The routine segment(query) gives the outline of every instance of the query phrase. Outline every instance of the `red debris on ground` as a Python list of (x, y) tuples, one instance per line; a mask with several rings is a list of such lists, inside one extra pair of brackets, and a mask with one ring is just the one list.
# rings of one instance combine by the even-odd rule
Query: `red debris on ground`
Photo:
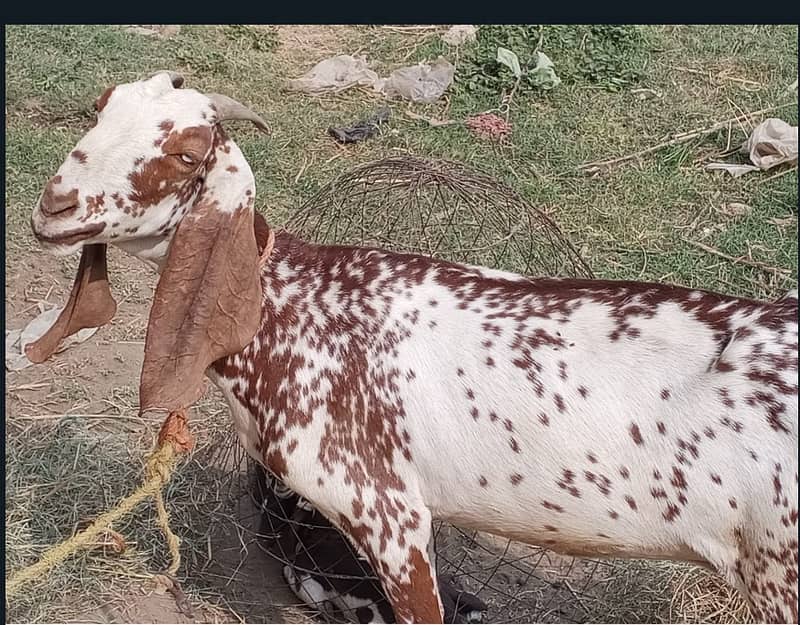
[(492, 113), (483, 113), (469, 118), (465, 122), (466, 126), (475, 134), (483, 138), (495, 140), (503, 140), (511, 133), (511, 125), (501, 117)]

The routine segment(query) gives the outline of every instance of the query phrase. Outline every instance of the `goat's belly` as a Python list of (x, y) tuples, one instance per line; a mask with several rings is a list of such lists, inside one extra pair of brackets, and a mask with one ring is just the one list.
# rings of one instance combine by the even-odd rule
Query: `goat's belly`
[[(561, 367), (557, 358), (539, 373), (540, 390), (517, 367), (478, 367), (462, 360), (453, 376), (443, 376), (433, 368), (400, 386), (409, 430), (413, 435), (410, 452), (417, 468), (424, 497), (435, 518), (574, 555), (603, 555), (697, 560), (695, 546), (724, 527), (731, 531), (754, 506), (769, 506), (771, 467), (778, 463), (793, 473), (798, 463), (785, 434), (772, 429), (761, 407), (748, 405), (744, 398), (755, 391), (745, 379), (708, 373), (681, 375), (679, 368), (661, 372), (629, 362), (619, 363), (614, 373), (571, 358)], [(796, 401), (787, 408), (796, 423)]]

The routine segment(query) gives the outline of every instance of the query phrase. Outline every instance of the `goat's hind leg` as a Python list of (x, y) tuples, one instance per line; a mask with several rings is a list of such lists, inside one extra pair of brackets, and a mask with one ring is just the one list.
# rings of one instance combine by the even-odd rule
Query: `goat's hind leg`
[(767, 536), (761, 539), (743, 542), (740, 547), (740, 558), (736, 564), (736, 572), (749, 602), (755, 621), (766, 623), (798, 623), (798, 545), (797, 534), (786, 531), (781, 539), (770, 532), (772, 537)]

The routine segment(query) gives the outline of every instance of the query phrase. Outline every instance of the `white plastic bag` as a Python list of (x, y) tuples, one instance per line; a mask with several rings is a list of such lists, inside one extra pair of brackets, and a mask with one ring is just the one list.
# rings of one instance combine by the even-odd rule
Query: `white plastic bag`
[[(41, 337), (56, 321), (63, 307), (58, 307), (42, 312), (21, 330), (6, 330), (5, 365), (7, 370), (14, 371), (23, 369), (33, 364), (24, 353), (25, 346)], [(85, 328), (70, 336), (65, 338), (60, 344), (57, 351), (62, 351), (72, 345), (86, 341), (95, 334), (98, 328)]]
[(287, 88), (293, 91), (299, 91), (313, 95), (320, 95), (326, 93), (335, 93), (359, 85), (376, 85), (380, 80), (377, 74), (368, 68), (365, 56), (356, 58), (349, 55), (339, 55), (324, 60), (318, 63), (308, 72), (299, 78), (288, 81)]
[(753, 171), (766, 170), (784, 163), (797, 163), (798, 157), (798, 126), (791, 126), (779, 118), (768, 118), (755, 127), (749, 138), (743, 142), (740, 151), (748, 153), (751, 164), (713, 162), (706, 165), (706, 169), (727, 171), (734, 178)]
[(388, 97), (399, 97), (415, 102), (429, 103), (438, 100), (452, 83), (455, 71), (455, 67), (443, 57), (439, 57), (432, 65), (422, 63), (395, 70), (385, 81), (379, 89)]

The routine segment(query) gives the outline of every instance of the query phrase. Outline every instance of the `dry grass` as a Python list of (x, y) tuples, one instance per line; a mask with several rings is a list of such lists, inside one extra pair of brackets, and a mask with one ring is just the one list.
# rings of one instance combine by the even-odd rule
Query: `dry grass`
[[(63, 415), (50, 418), (9, 417), (8, 422), (6, 498), (6, 569), (11, 572), (36, 561), (44, 549), (69, 537), (86, 521), (111, 508), (141, 482), (144, 456), (153, 448), (158, 422), (150, 419), (128, 419), (127, 428), (107, 428), (110, 422), (119, 422), (120, 415)], [(214, 622), (233, 622), (244, 619), (266, 622), (304, 622), (284, 591), (262, 574), (236, 588), (249, 550), (257, 549), (256, 523), (258, 518), (250, 504), (249, 485), (242, 450), (232, 434), (221, 398), (213, 391), (196, 406), (190, 425), (198, 445), (179, 465), (164, 493), (174, 532), (180, 537), (182, 561), (183, 588), (195, 609)], [(92, 549), (80, 553), (24, 589), (7, 604), (7, 622), (46, 622), (102, 614), (102, 605), (123, 603), (142, 591), (152, 592), (150, 575), (166, 568), (169, 556), (151, 501), (141, 506), (112, 530), (125, 539), (126, 550), (120, 555), (105, 540)]]
[(684, 622), (701, 623), (751, 623), (752, 619), (749, 608), (741, 595), (724, 582), (720, 577), (701, 568), (694, 568), (677, 572), (668, 581), (674, 595), (670, 606), (670, 614)]

